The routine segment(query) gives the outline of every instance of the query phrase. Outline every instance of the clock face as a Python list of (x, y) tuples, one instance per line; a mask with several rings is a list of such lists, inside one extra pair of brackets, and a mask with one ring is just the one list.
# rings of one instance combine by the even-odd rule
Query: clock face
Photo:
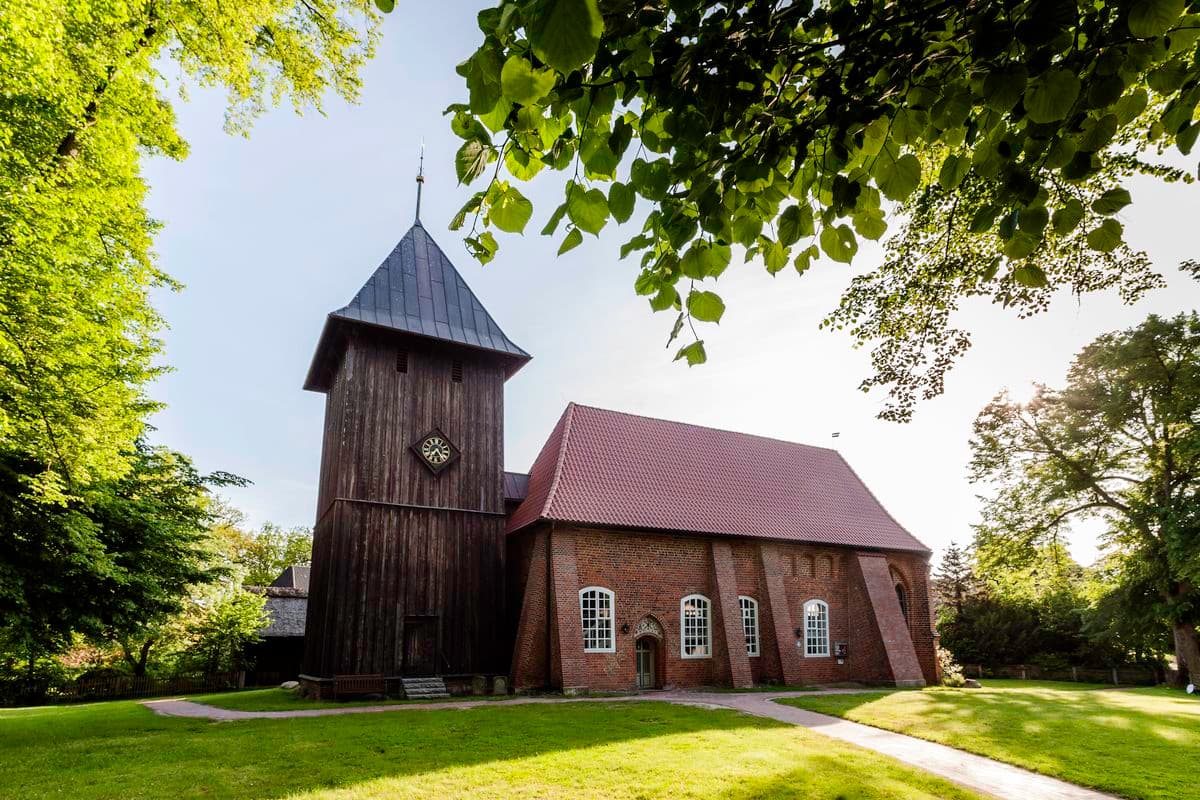
[(446, 463), (450, 458), (452, 454), (451, 448), (449, 444), (443, 437), (436, 435), (431, 435), (424, 440), (421, 444), (420, 451), (423, 458), (431, 464), (436, 466), (440, 466)]
[(440, 430), (434, 429), (423, 436), (412, 445), (411, 449), (426, 467), (432, 472), (437, 474), (456, 460), (459, 454), (458, 450)]

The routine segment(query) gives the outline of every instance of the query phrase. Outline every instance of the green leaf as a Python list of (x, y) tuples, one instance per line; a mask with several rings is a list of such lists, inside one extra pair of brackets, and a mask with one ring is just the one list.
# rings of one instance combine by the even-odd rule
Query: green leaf
[(1200, 130), (1200, 121), (1196, 121), (1183, 129), (1176, 135), (1176, 144), (1182, 154), (1189, 155), (1197, 140)]
[(483, 144), (477, 140), (468, 140), (462, 145), (456, 155), (455, 165), (459, 184), (469, 184), (482, 174), (495, 154), (494, 148)]
[(955, 189), (962, 183), (972, 166), (970, 159), (951, 153), (944, 161), (939, 174), (939, 183), (942, 188), (948, 191)]
[(653, 311), (661, 311), (675, 306), (679, 299), (678, 293), (674, 286), (666, 285), (661, 287), (659, 291), (654, 297), (650, 298), (650, 305)]
[(613, 182), (609, 188), (608, 200), (609, 210), (615, 220), (619, 223), (623, 223), (629, 219), (634, 209), (636, 194), (628, 185), (618, 182)]
[(819, 257), (820, 253), (816, 245), (812, 245), (798, 253), (793, 263), (796, 270), (799, 274), (803, 274), (811, 265), (814, 260)]
[(557, 252), (558, 255), (562, 255), (582, 243), (583, 237), (579, 228), (572, 228), (564, 239)]
[(1070, 70), (1059, 68), (1051, 68), (1031, 82), (1024, 96), (1024, 106), (1031, 121), (1038, 123), (1050, 123), (1064, 119), (1072, 109), (1079, 94), (1081, 86), (1079, 78)]
[(713, 245), (704, 241), (694, 243), (684, 255), (680, 261), (680, 269), (685, 276), (695, 280), (719, 276), (727, 267), (731, 257), (729, 246)]
[(719, 322), (725, 311), (725, 305), (723, 301), (717, 294), (707, 291), (692, 290), (687, 299), (687, 310), (694, 318), (703, 322)]
[(874, 176), (879, 189), (887, 198), (896, 201), (903, 201), (915, 191), (921, 180), (921, 164), (914, 154), (909, 153), (893, 160), (887, 152), (879, 156), (874, 171)]
[(501, 230), (512, 233), (522, 233), (532, 214), (533, 208), (532, 203), (526, 198), (514, 187), (505, 185), (498, 197), (490, 204), (488, 215), (491, 223)]
[(535, 69), (529, 61), (520, 55), (512, 55), (504, 63), (501, 74), (501, 87), (504, 97), (514, 102), (527, 106), (535, 104), (547, 95), (553, 87), (556, 79), (552, 69)]
[(1113, 251), (1123, 242), (1123, 227), (1119, 221), (1110, 218), (1103, 221), (1100, 226), (1088, 233), (1086, 239), (1089, 247), (1094, 250), (1105, 253)]
[(851, 216), (851, 221), (856, 232), (860, 235), (870, 240), (879, 240), (887, 230), (887, 224), (882, 212), (875, 210), (857, 212)]
[(541, 235), (548, 236), (554, 233), (567, 211), (567, 204), (564, 202), (558, 206), (544, 227), (541, 231)]
[(597, 236), (606, 223), (609, 213), (608, 203), (603, 193), (598, 189), (584, 190), (582, 186), (574, 185), (568, 187), (567, 213), (572, 222), (583, 230)]
[(564, 74), (569, 73), (591, 60), (596, 53), (604, 27), (597, 0), (539, 0), (526, 15), (528, 36), (534, 52), (540, 60)]
[(457, 71), (465, 78), (469, 94), (469, 103), (471, 111), (477, 114), (486, 114), (494, 110), (501, 100), (500, 74), (503, 66), (499, 54), (493, 46), (486, 45), (475, 52), (469, 59), (458, 66)]
[(1028, 82), (1028, 73), (1024, 66), (1018, 65), (1009, 65), (1001, 69), (989, 72), (984, 80), (982, 90), (988, 108), (1000, 112), (1006, 112), (1014, 106), (1022, 96)]
[(1130, 9), (1127, 20), (1129, 30), (1132, 35), (1139, 38), (1152, 38), (1162, 36), (1178, 21), (1184, 10), (1186, 0), (1139, 0)]
[(746, 247), (753, 246), (762, 230), (763, 220), (751, 211), (747, 211), (733, 219), (731, 229), (733, 241)]
[(1020, 231), (1013, 234), (1005, 243), (1003, 251), (1006, 256), (1011, 259), (1022, 259), (1032, 254), (1037, 248), (1041, 241), (1039, 237), (1024, 231)]
[(487, 264), (494, 256), (498, 249), (498, 245), (490, 231), (486, 231), (477, 237), (469, 237), (465, 239), (465, 243), (471, 251), (473, 256), (482, 264)]
[(590, 177), (600, 177), (609, 178), (613, 176), (620, 161), (620, 157), (612, 151), (608, 144), (608, 137), (598, 133), (593, 133), (584, 138), (580, 151), (580, 155)]
[(689, 367), (705, 363), (707, 359), (702, 340), (698, 340), (680, 349), (676, 355), (674, 360), (686, 359), (687, 363)]
[(1115, 214), (1132, 202), (1130, 194), (1125, 188), (1115, 188), (1106, 191), (1091, 204), (1092, 210), (1101, 215), (1110, 216)]
[(636, 159), (632, 164), (630, 176), (632, 184), (637, 191), (645, 198), (652, 201), (658, 201), (665, 198), (670, 184), (670, 175), (667, 161), (663, 159), (647, 162), (641, 159)]
[(1082, 220), (1085, 212), (1083, 205), (1078, 199), (1070, 198), (1065, 202), (1063, 206), (1054, 211), (1051, 222), (1054, 232), (1060, 236), (1065, 236), (1074, 230)]
[(395, 7), (395, 0), (374, 0), (375, 6), (382, 12), (386, 14), (392, 12)]
[(475, 193), (460, 209), (452, 220), (449, 226), (450, 230), (459, 230), (465, 223), (465, 219), (467, 215), (478, 211), (481, 207), (485, 194), (481, 191)]
[(842, 224), (835, 226), (829, 225), (824, 227), (820, 235), (820, 247), (832, 260), (843, 263), (850, 263), (858, 248), (857, 242), (853, 232), (847, 225)]
[(789, 248), (783, 245), (781, 241), (766, 242), (763, 248), (763, 254), (766, 267), (769, 273), (773, 275), (782, 270), (788, 263), (790, 256), (790, 252)]
[(530, 180), (534, 177), (544, 168), (545, 164), (539, 158), (531, 156), (514, 143), (508, 149), (505, 156), (505, 165), (510, 173), (519, 180), (526, 181)]
[(808, 204), (789, 206), (781, 215), (778, 222), (779, 241), (785, 246), (790, 246), (803, 237), (814, 235), (814, 221), (812, 209)]
[(1042, 269), (1036, 265), (1026, 264), (1012, 271), (1012, 276), (1015, 282), (1026, 287), (1037, 288), (1045, 287), (1049, 285), (1047, 277)]

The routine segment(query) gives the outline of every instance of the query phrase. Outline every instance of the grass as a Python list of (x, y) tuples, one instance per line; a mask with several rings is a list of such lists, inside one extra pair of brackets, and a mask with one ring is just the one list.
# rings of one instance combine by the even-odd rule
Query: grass
[[(297, 692), (274, 687), (266, 689), (254, 689), (230, 692), (188, 696), (188, 700), (227, 709), (249, 711), (282, 711), (360, 706), (416, 704), (431, 702), (426, 700), (383, 699), (344, 701), (322, 701), (305, 698)], [(502, 701), (512, 698), (505, 696), (461, 696), (435, 702), (473, 701), (477, 700)]]
[(1196, 796), (1200, 747), (1200, 702), (1182, 692), (1160, 689), (1098, 691), (1070, 683), (983, 680), (984, 689), (929, 689), (891, 692), (883, 695), (835, 695), (786, 698), (776, 701), (945, 744), (1076, 783), (1131, 798), (1165, 800)]
[(139, 800), (202, 798), (289, 798), (293, 800), (381, 800), (395, 798), (658, 798), (804, 798), (808, 800), (886, 800), (979, 797), (934, 776), (800, 728), (724, 710), (709, 710), (651, 702), (591, 702), (487, 707), (218, 723), (156, 716), (130, 700), (107, 703), (0, 711), (0, 796), (6, 799)]

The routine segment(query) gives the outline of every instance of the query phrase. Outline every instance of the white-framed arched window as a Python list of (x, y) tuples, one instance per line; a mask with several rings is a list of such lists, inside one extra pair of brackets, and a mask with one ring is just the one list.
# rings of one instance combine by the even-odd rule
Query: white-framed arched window
[(830, 656), (829, 637), (829, 612), (827, 603), (819, 599), (811, 599), (804, 604), (805, 633), (805, 641), (804, 650), (806, 657)]
[(682, 598), (680, 606), (681, 612), (681, 657), (686, 659), (693, 658), (707, 658), (711, 656), (710, 600), (702, 595), (695, 594)]
[(605, 588), (592, 586), (583, 589), (579, 592), (583, 642), (584, 652), (615, 652), (614, 625), (614, 592)]
[(760, 655), (759, 640), (758, 611), (758, 604), (754, 599), (746, 596), (738, 596), (747, 654), (753, 657)]

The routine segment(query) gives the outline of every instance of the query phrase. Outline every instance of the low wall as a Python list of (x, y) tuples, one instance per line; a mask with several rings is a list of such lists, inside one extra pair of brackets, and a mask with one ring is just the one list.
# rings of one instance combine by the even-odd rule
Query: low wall
[(1143, 665), (1131, 665), (1116, 667), (1071, 667), (1056, 669), (1047, 669), (1032, 665), (1010, 665), (998, 666), (976, 665), (962, 665), (964, 676), (970, 678), (999, 678), (1098, 683), (1107, 683), (1115, 685), (1157, 685), (1162, 677), (1154, 667)]

